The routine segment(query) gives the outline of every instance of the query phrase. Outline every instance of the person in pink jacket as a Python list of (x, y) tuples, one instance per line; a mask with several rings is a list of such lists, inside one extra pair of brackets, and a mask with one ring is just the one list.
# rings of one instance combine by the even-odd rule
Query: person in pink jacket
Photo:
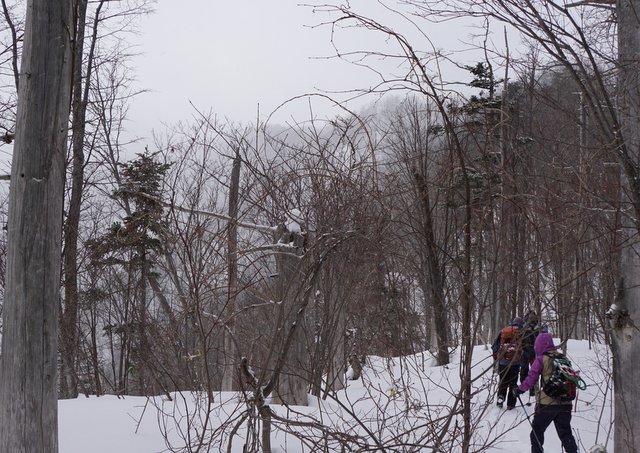
[(578, 453), (577, 445), (571, 429), (571, 412), (572, 406), (571, 402), (559, 401), (544, 393), (542, 388), (553, 372), (553, 366), (552, 359), (544, 353), (556, 350), (551, 334), (542, 331), (536, 338), (534, 346), (536, 357), (525, 380), (513, 392), (517, 397), (534, 387), (539, 378), (542, 380), (537, 396), (535, 412), (530, 436), (532, 453), (543, 453), (544, 434), (548, 426), (553, 422), (565, 452), (570, 453)]

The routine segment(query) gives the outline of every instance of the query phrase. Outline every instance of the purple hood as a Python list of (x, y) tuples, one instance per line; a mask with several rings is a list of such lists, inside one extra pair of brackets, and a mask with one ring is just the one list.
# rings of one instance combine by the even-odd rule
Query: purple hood
[(543, 357), (544, 353), (556, 349), (551, 334), (542, 331), (536, 338), (534, 348), (536, 355), (535, 359), (530, 368), (526, 378), (518, 388), (523, 392), (525, 392), (533, 387), (536, 383), (543, 370)]
[(537, 336), (535, 341), (534, 348), (536, 356), (542, 356), (546, 352), (556, 349), (554, 344), (552, 335), (546, 332), (542, 332)]

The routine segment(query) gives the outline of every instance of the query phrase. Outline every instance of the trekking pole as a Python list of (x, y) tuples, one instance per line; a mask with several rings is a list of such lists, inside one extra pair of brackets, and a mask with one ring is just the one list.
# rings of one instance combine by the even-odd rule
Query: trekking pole
[(533, 431), (533, 426), (528, 413), (524, 404), (519, 394), (518, 397), (517, 395), (518, 400), (522, 406), (525, 413), (525, 415)]
[(519, 394), (518, 394), (517, 398), (522, 406), (525, 413), (525, 415), (531, 427), (533, 435), (540, 448), (542, 448), (542, 445), (534, 429), (528, 413), (525, 406), (522, 401)]

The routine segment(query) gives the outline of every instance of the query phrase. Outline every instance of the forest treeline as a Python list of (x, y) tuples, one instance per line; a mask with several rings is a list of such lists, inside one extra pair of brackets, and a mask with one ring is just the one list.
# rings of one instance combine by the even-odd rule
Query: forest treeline
[[(563, 72), (546, 72), (536, 88), (517, 81), (507, 84), (508, 93), (486, 97), (488, 89), (470, 100), (447, 106), (461, 149), (453, 150), (440, 114), (430, 101), (414, 96), (393, 99), (373, 114), (304, 123), (274, 132), (267, 126), (236, 126), (203, 116), (126, 161), (108, 161), (95, 152), (85, 165), (77, 253), (77, 318), (73, 323), (63, 320), (67, 307), (61, 309), (61, 338), (73, 337), (66, 374), (68, 397), (80, 393), (150, 394), (200, 388), (222, 389), (225, 371), (237, 375), (241, 356), (267, 381), (282, 355), (292, 360), (290, 373), (305, 382), (291, 402), (305, 401), (307, 388), (317, 395), (342, 388), (346, 365), (368, 355), (399, 356), (430, 350), (446, 365), (449, 353), (469, 333), (473, 344), (490, 343), (498, 330), (513, 317), (533, 310), (559, 337), (605, 342), (604, 315), (615, 295), (620, 207), (619, 165), (609, 161), (596, 133), (581, 121), (579, 95)], [(464, 323), (462, 301), (470, 290), (468, 325)], [(238, 376), (224, 385), (238, 388)]]

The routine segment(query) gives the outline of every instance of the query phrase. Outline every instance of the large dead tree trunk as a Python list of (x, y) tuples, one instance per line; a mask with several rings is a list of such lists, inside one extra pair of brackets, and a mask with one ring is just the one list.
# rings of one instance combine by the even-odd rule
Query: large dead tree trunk
[(626, 242), (622, 252), (621, 276), (616, 310), (612, 310), (614, 320), (612, 332), (614, 365), (615, 445), (614, 450), (618, 453), (628, 453), (640, 451), (640, 407), (635, 400), (640, 391), (640, 289), (640, 267), (639, 214), (640, 184), (637, 167), (640, 162), (640, 25), (637, 13), (640, 9), (640, 0), (619, 0), (617, 13), (619, 29), (618, 95), (621, 123), (621, 135), (624, 141), (620, 150), (626, 174), (625, 184), (627, 197), (622, 203), (628, 214), (625, 218)]
[(3, 452), (58, 452), (58, 445), (56, 377), (57, 373), (57, 317), (59, 296), (65, 145), (69, 112), (71, 77), (71, 0), (30, 0), (27, 4), (27, 16), (22, 60), (15, 144), (12, 167), (8, 221), (8, 248), (5, 304), (3, 308), (4, 331), (0, 367), (0, 444)]
[[(279, 346), (278, 354), (286, 357), (285, 361), (279, 376), (277, 389), (274, 399), (277, 403), (291, 405), (307, 405), (307, 389), (310, 379), (308, 372), (308, 355), (304, 338), (303, 318), (298, 312), (300, 306), (306, 307), (306, 303), (301, 303), (300, 298), (306, 297), (300, 289), (303, 278), (300, 267), (300, 258), (303, 253), (303, 238), (302, 234), (285, 232), (281, 235), (280, 243), (286, 245), (284, 253), (277, 253), (276, 258), (278, 273), (278, 294), (281, 300), (282, 315), (278, 317), (279, 321), (277, 338)], [(291, 324), (295, 326), (292, 339), (287, 339), (282, 335), (292, 335), (288, 329)]]

